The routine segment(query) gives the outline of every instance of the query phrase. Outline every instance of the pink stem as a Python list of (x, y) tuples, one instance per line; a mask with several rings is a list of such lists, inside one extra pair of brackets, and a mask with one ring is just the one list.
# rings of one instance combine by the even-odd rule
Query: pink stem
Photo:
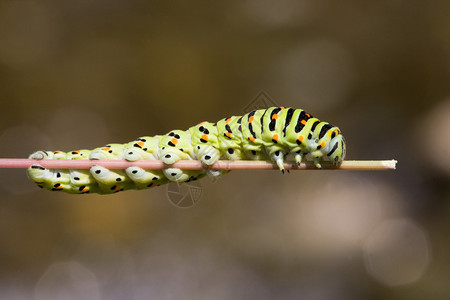
[[(65, 160), (61, 159), (53, 160), (43, 159), (45, 160), (23, 159), (6, 158), (8, 159), (0, 159), (0, 168), (27, 168), (33, 165), (39, 165), (51, 169), (88, 169), (95, 165), (97, 165), (112, 169), (125, 169), (132, 166), (137, 166), (146, 169), (162, 169), (171, 167), (192, 170), (199, 170), (207, 168), (199, 161), (193, 160), (180, 161), (171, 165), (165, 165), (162, 161), (156, 160), (145, 160), (130, 162), (123, 160)], [(344, 161), (338, 168), (327, 162), (321, 162), (323, 169), (356, 170), (391, 170), (396, 168), (396, 160), (384, 160), (382, 161)], [(276, 164), (264, 161), (247, 161), (219, 161), (210, 167), (211, 169), (224, 170), (279, 170)], [(305, 164), (303, 163), (299, 166), (285, 162), (284, 167), (288, 170), (295, 170), (318, 169), (311, 163)]]

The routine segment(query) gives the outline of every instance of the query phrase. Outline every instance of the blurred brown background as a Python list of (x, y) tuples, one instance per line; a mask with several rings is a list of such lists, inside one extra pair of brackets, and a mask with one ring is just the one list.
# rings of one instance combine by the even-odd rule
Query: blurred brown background
[(108, 195), (68, 195), (40, 190), (28, 181), (24, 170), (0, 170), (0, 299), (413, 299), (448, 299), (450, 295), (449, 188), (450, 150), (450, 1), (354, 1), (308, 0), (203, 2), (199, 1), (55, 1), (0, 1), (0, 157), (26, 157), (35, 150), (94, 148), (110, 142), (126, 142), (142, 135), (162, 134), (172, 129), (185, 129), (203, 120), (214, 121), (226, 116), (242, 114), (262, 90), (279, 105), (301, 108), (340, 127), (348, 142), (348, 159), (398, 159), (398, 170), (390, 172), (294, 172), (283, 176), (273, 171), (235, 171), (216, 181), (207, 178), (200, 181), (201, 198), (198, 204), (188, 209), (176, 208), (169, 200), (167, 187)]

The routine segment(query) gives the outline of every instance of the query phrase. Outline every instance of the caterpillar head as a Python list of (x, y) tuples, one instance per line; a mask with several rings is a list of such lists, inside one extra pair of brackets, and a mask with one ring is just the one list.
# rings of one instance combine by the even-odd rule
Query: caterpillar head
[(333, 163), (337, 165), (340, 165), (345, 158), (346, 152), (346, 144), (343, 135), (339, 134), (331, 140), (329, 144), (330, 144), (328, 151), (326, 154)]
[(121, 159), (123, 154), (123, 148), (124, 148), (123, 144), (108, 144), (107, 146), (94, 149), (89, 155), (89, 159), (96, 160), (118, 159)]
[(314, 160), (315, 165), (319, 168), (321, 167), (319, 161), (323, 159), (331, 161), (335, 165), (339, 166), (345, 157), (345, 140), (340, 131), (337, 127), (331, 127), (327, 132), (321, 139), (311, 140), (310, 139), (309, 146), (312, 151), (309, 153)]

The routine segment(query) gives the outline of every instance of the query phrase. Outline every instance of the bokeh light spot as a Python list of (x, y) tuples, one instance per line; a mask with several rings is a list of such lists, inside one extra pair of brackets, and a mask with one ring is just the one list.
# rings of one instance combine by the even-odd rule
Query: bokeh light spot
[(424, 231), (421, 227), (410, 220), (406, 219), (395, 219), (380, 223), (367, 239), (363, 248), (364, 259), (367, 271), (377, 280), (387, 285), (392, 286), (402, 285), (414, 282), (421, 277), (430, 260), (429, 244)]
[(450, 175), (450, 157), (449, 153), (450, 145), (450, 98), (449, 98), (433, 107), (428, 113), (425, 118), (419, 118), (417, 126), (421, 132), (420, 136), (421, 136), (425, 139), (418, 144), (428, 161), (432, 163), (436, 168), (440, 169)]
[(62, 299), (66, 300), (73, 299), (89, 299), (93, 300), (97, 299), (101, 299), (99, 285), (96, 276), (89, 270), (78, 262), (70, 261), (71, 262), (58, 263), (51, 265), (39, 280), (35, 288), (35, 300), (52, 299)]

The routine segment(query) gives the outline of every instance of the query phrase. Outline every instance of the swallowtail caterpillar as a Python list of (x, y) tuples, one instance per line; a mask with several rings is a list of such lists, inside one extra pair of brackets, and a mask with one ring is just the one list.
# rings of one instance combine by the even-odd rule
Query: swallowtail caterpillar
[(94, 166), (88, 170), (61, 170), (44, 168), (37, 163), (41, 159), (76, 159), (111, 160), (124, 159), (128, 161), (147, 160), (160, 160), (169, 165), (180, 160), (199, 160), (207, 167), (219, 160), (267, 160), (275, 162), (283, 174), (285, 157), (291, 154), (299, 166), (307, 155), (311, 157), (316, 167), (321, 168), (321, 161), (328, 160), (338, 166), (344, 160), (346, 147), (344, 138), (339, 128), (316, 118), (301, 109), (278, 107), (271, 107), (266, 109), (254, 110), (242, 116), (235, 116), (224, 118), (215, 123), (202, 122), (185, 130), (173, 130), (164, 135), (146, 136), (125, 144), (111, 144), (91, 150), (79, 150), (66, 152), (58, 151), (37, 151), (28, 157), (37, 160), (36, 164), (27, 169), (28, 175), (39, 187), (51, 190), (78, 194), (93, 193), (108, 194), (131, 189), (143, 189), (157, 186), (172, 182), (187, 182), (199, 179), (205, 176), (220, 176), (228, 172), (208, 169), (202, 170), (183, 170), (171, 167), (161, 170), (147, 170), (137, 167), (130, 167), (124, 170), (112, 170), (99, 166)]

